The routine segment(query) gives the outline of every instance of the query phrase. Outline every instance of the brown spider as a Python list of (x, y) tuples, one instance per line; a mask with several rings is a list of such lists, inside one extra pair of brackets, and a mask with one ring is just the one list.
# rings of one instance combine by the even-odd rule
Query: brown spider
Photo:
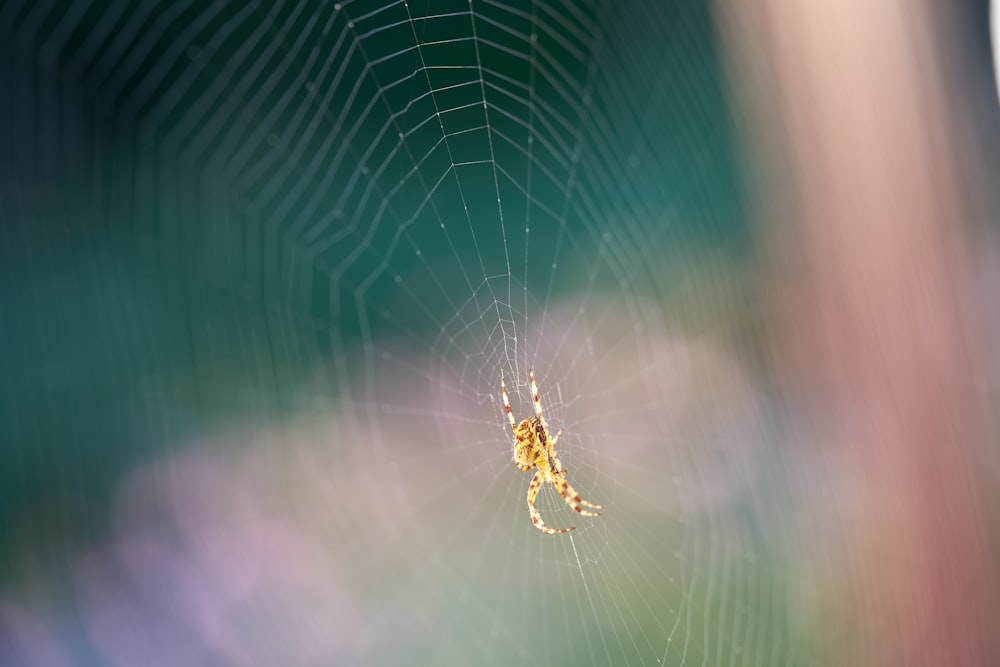
[(513, 416), (503, 378), (501, 380), (501, 395), (514, 437), (513, 458), (515, 465), (524, 472), (537, 466), (537, 470), (528, 487), (527, 501), (532, 523), (544, 533), (553, 534), (570, 532), (576, 528), (553, 529), (546, 526), (534, 504), (539, 489), (543, 483), (551, 483), (570, 507), (583, 516), (599, 516), (599, 513), (585, 510), (580, 505), (599, 510), (603, 507), (582, 499), (566, 480), (566, 474), (555, 452), (554, 446), (562, 433), (562, 429), (552, 438), (544, 418), (534, 374), (531, 368), (529, 376), (536, 416), (524, 419), (518, 424)]

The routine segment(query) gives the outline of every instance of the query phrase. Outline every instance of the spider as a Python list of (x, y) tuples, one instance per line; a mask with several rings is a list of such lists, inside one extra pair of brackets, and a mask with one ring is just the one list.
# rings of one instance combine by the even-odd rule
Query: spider
[(529, 377), (536, 416), (524, 419), (518, 425), (512, 413), (504, 381), (501, 377), (501, 396), (514, 437), (513, 450), (513, 462), (522, 472), (538, 466), (528, 488), (527, 503), (533, 524), (545, 534), (557, 534), (571, 532), (575, 527), (556, 529), (546, 526), (534, 504), (538, 491), (543, 483), (551, 483), (570, 507), (583, 516), (599, 516), (599, 513), (585, 510), (580, 505), (598, 510), (603, 507), (583, 500), (566, 480), (566, 470), (562, 468), (554, 448), (562, 432), (562, 428), (552, 438), (543, 414), (533, 370), (529, 369)]

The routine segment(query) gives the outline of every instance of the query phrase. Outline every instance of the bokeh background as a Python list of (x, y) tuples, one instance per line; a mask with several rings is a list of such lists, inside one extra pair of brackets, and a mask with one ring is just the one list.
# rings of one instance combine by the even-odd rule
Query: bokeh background
[[(602, 1), (201, 2), (0, 0), (0, 665), (751, 664), (987, 665), (1000, 663), (1000, 465), (996, 434), (1000, 275), (996, 183), (1000, 141), (986, 2)], [(606, 507), (597, 519), (578, 517), (548, 488), (537, 503), (548, 524), (577, 530), (551, 537), (532, 528), (524, 499), (530, 475), (515, 469), (498, 384), (505, 377), (517, 418), (529, 415), (528, 368), (536, 370), (548, 422), (564, 430), (558, 452), (580, 494)]]

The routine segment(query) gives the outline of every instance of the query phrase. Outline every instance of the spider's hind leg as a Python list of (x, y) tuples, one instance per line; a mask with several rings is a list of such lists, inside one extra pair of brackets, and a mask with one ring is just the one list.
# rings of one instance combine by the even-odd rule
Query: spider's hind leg
[(501, 396), (512, 431), (516, 434), (517, 432), (515, 417), (513, 417), (506, 388), (504, 379), (502, 377), (501, 382)]
[[(533, 399), (534, 408), (537, 418), (547, 432), (548, 430), (548, 425), (544, 417), (537, 385), (535, 379), (533, 369), (529, 369), (529, 374), (530, 386)], [(558, 433), (555, 439), (553, 437), (553, 443), (558, 437)]]
[(534, 406), (536, 414), (541, 420), (542, 417), (542, 409), (539, 396), (538, 388), (535, 379), (533, 369), (529, 369), (529, 376), (531, 392), (532, 392)]

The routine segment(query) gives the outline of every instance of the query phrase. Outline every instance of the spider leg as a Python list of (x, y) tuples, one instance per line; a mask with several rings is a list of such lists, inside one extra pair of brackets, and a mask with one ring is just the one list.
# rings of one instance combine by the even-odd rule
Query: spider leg
[(582, 499), (578, 493), (565, 481), (565, 471), (563, 473), (553, 478), (552, 483), (569, 506), (578, 513), (584, 516), (599, 516), (599, 512), (590, 512), (581, 508), (581, 505), (595, 509), (602, 509), (602, 506), (598, 505)]
[(533, 397), (534, 408), (537, 416), (542, 422), (544, 424), (542, 409), (540, 401), (539, 394), (534, 374), (533, 369), (529, 369), (530, 386)]
[[(529, 369), (529, 377), (535, 412), (546, 433), (546, 435), (549, 431), (549, 427), (544, 417), (533, 369)], [(547, 450), (551, 455), (553, 452), (553, 446), (558, 439), (562, 432), (562, 428), (556, 435), (547, 442)]]
[(538, 529), (547, 534), (557, 534), (570, 532), (576, 528), (553, 529), (546, 526), (534, 504), (539, 489), (544, 480), (544, 474), (540, 468), (533, 477), (529, 485), (527, 495), (527, 502), (532, 522)]
[[(542, 425), (547, 433), (549, 429), (549, 425), (545, 422), (545, 418), (542, 414), (542, 402), (540, 398), (538, 398), (538, 386), (535, 382), (535, 368), (528, 368), (528, 379), (531, 380), (531, 399), (535, 404), (535, 414), (538, 415), (538, 421), (542, 422)], [(555, 438), (559, 438), (558, 434)], [(556, 441), (554, 437), (552, 441)], [(559, 432), (562, 433), (561, 429)]]
[(515, 419), (512, 414), (506, 389), (503, 377), (501, 380), (501, 394), (506, 413), (513, 433), (517, 432)]

